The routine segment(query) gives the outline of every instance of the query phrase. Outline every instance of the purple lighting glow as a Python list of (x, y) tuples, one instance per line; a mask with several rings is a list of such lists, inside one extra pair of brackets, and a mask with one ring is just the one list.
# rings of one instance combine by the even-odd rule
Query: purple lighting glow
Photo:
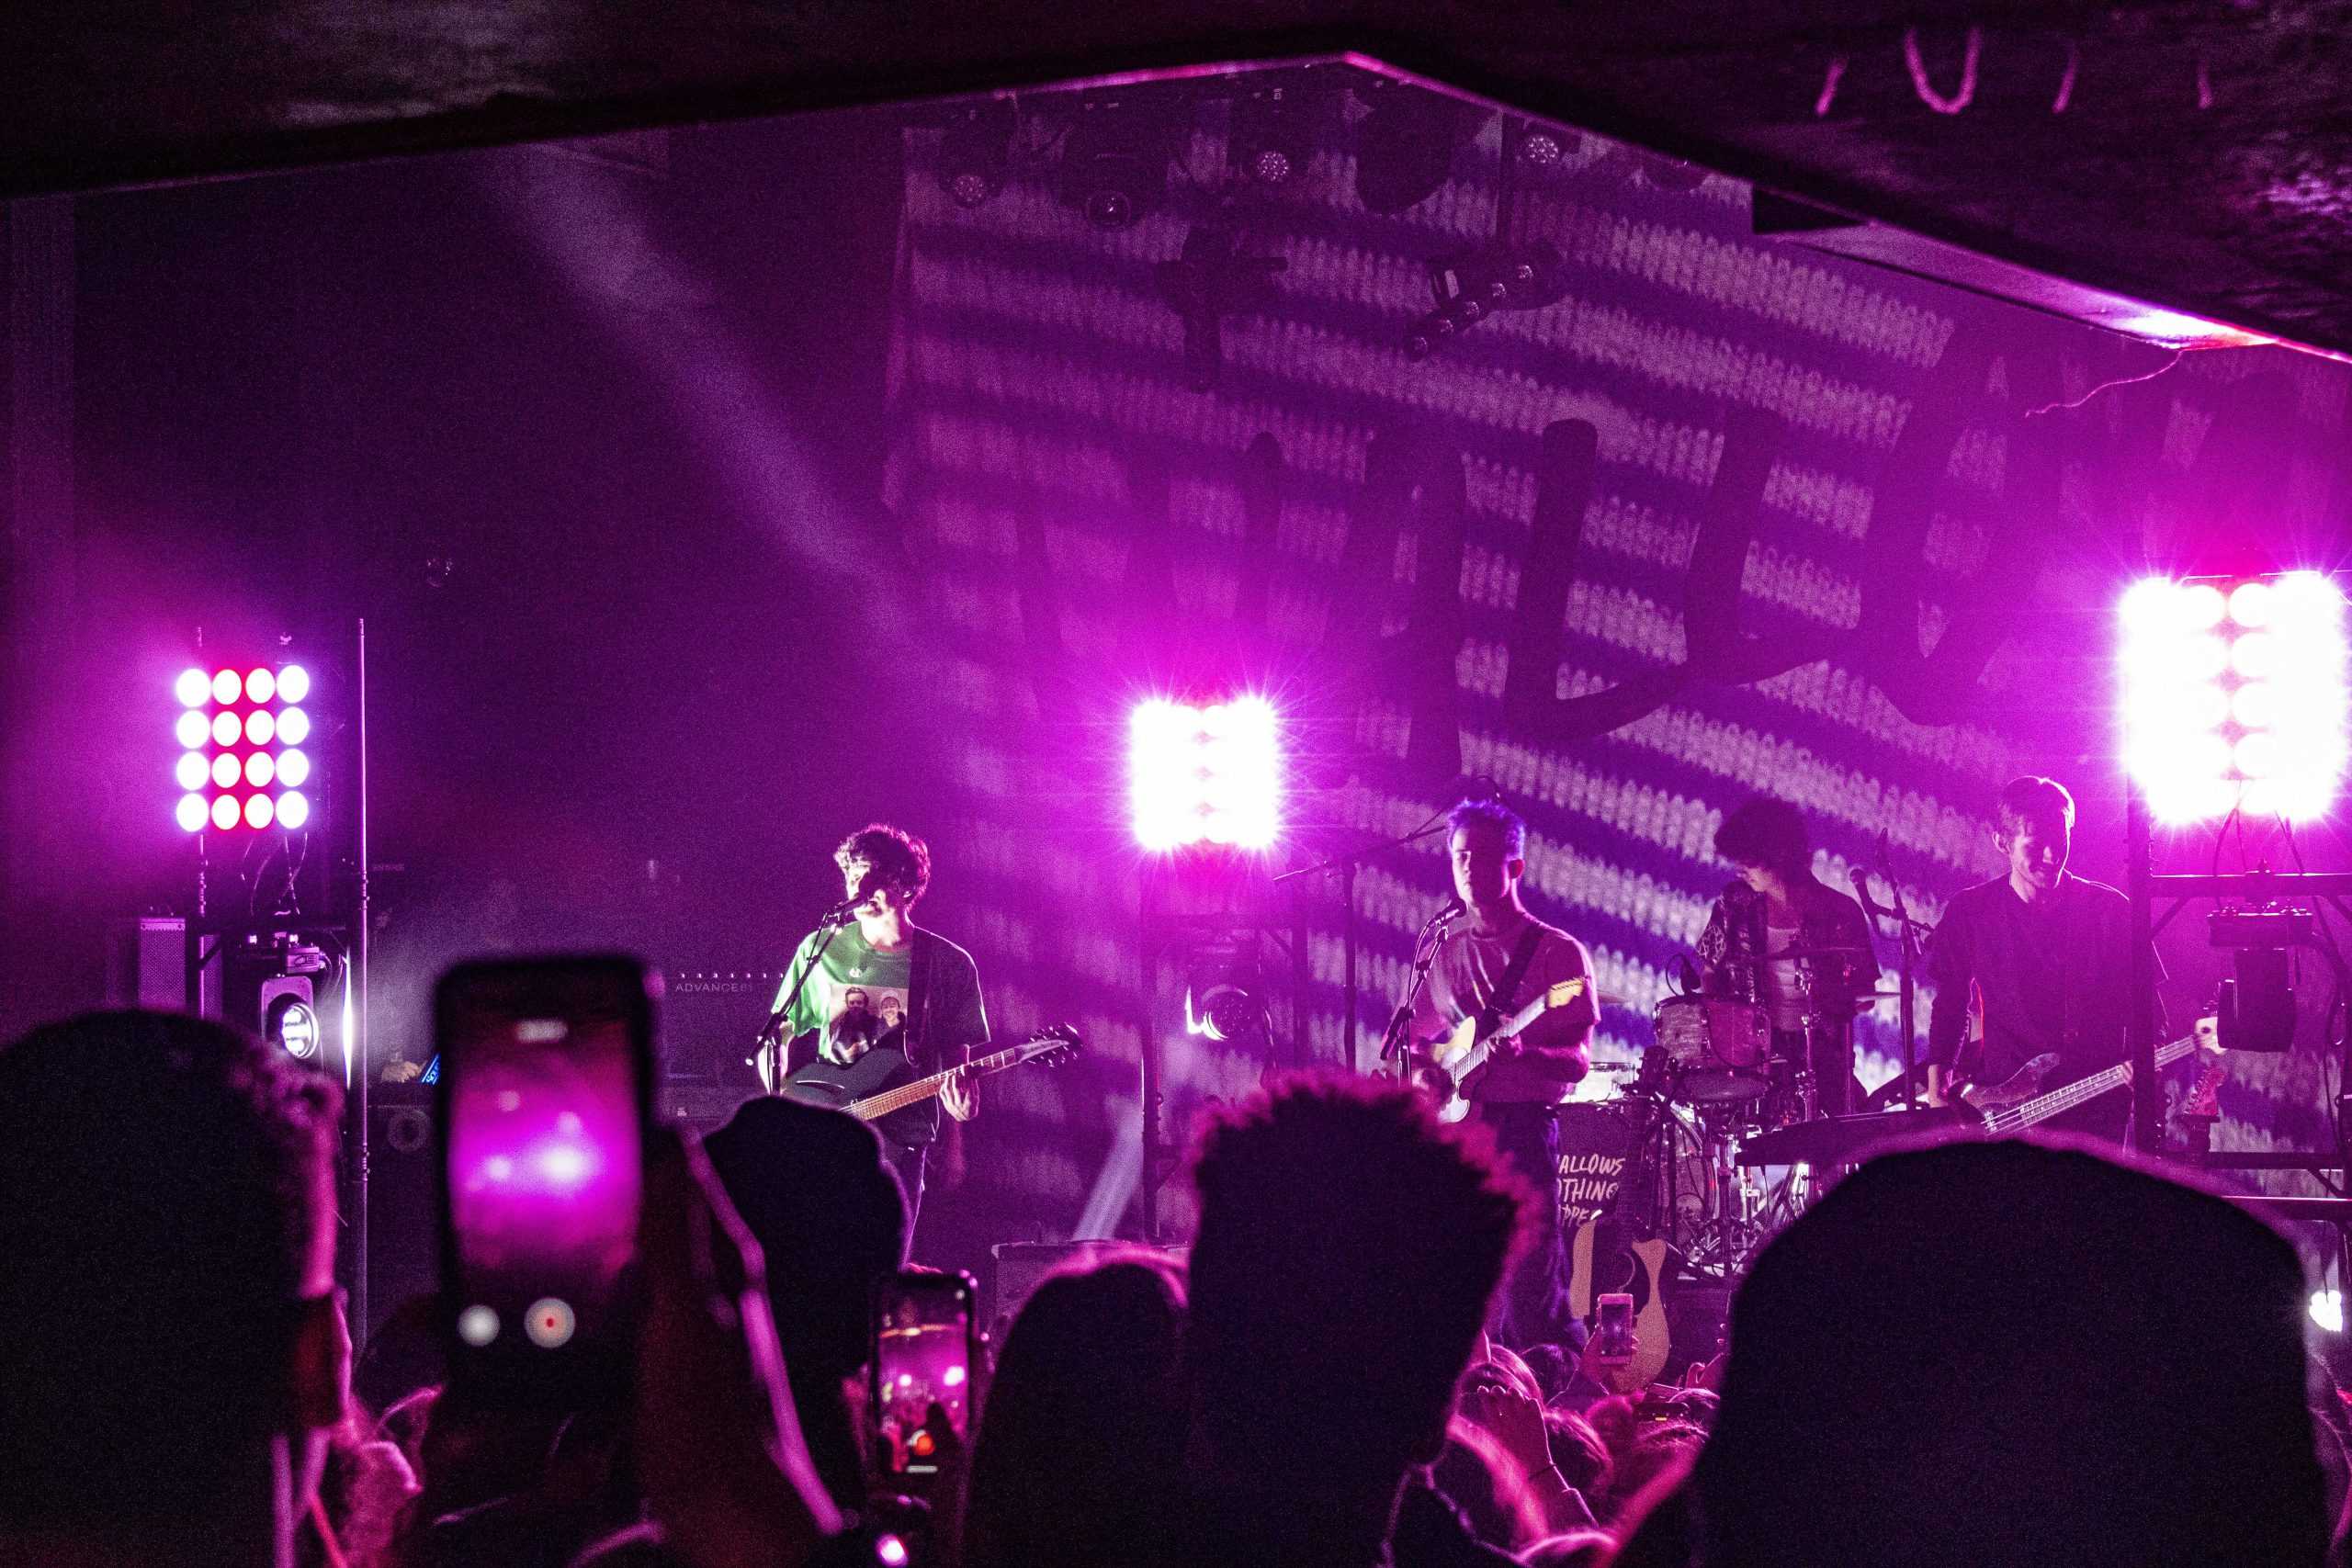
[(1260, 851), (1273, 843), (1279, 826), (1281, 758), (1277, 718), (1272, 705), (1261, 696), (1244, 696), (1204, 709), (1157, 698), (1136, 708), (1130, 722), (1130, 792), (1135, 833), (1145, 849), (1165, 852), (1203, 841)]
[(2346, 615), (2344, 592), (2322, 573), (2305, 571), (2227, 584), (2149, 579), (2132, 587), (2120, 604), (2126, 763), (2157, 821), (2181, 825), (2222, 817), (2233, 811), (2303, 822), (2325, 814), (2341, 786), (2346, 758)]

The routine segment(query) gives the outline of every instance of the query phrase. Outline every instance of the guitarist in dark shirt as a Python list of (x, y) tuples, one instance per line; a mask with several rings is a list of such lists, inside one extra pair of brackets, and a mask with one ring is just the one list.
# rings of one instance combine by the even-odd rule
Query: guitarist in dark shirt
[[(2032, 775), (2013, 781), (2000, 794), (1996, 844), (2007, 862), (2007, 874), (1953, 895), (1928, 948), (1927, 978), (1936, 987), (1929, 1032), (1928, 1079), (1930, 1103), (1944, 1104), (1957, 1069), (1973, 1086), (2001, 1085), (2036, 1057), (2054, 1054), (2057, 1061), (2041, 1087), (2052, 1089), (2118, 1064), (2125, 1055), (2124, 1022), (2130, 1011), (2130, 906), (2120, 891), (2067, 872), (2075, 807), (2069, 793), (2052, 779)], [(2131, 1096), (2111, 1092), (2044, 1123), (2053, 1131), (2073, 1131), (2120, 1143), (2129, 1117)], [(1970, 1061), (1962, 1055), (1973, 996), (1980, 1007), (1983, 1034)]]
[[(853, 920), (837, 930), (820, 929), (802, 940), (786, 974), (775, 1005), (783, 1007), (806, 972), (808, 977), (782, 1021), (787, 1035), (814, 1037), (816, 1056), (844, 1068), (876, 1046), (904, 1050), (910, 1078), (960, 1066), (989, 1035), (974, 960), (956, 943), (913, 923), (910, 913), (931, 882), (931, 857), (923, 840), (879, 822), (851, 835), (835, 852)], [(959, 1073), (932, 1100), (874, 1122), (906, 1195), (910, 1247), (923, 1191), (927, 1149), (938, 1134), (940, 1110), (961, 1122), (978, 1113), (977, 1085)], [(796, 1055), (789, 1066), (799, 1068), (807, 1059)]]

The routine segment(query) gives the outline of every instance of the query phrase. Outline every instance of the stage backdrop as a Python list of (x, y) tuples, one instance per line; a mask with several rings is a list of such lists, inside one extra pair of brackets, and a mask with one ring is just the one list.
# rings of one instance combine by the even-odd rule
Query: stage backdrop
[[(1095, 1047), (1091, 1066), (998, 1079), (933, 1220), (963, 1243), (1100, 1233), (1132, 1190), (1138, 1032), (1156, 1029), (1168, 1052), (1170, 1136), (1183, 1142), (1200, 1108), (1296, 1059), (1367, 1062), (1402, 980), (1413, 931), (1447, 892), (1439, 838), (1370, 860), (1357, 880), (1363, 1045), (1342, 1039), (1343, 908), (1336, 873), (1269, 889), (1272, 875), (1423, 826), (1468, 777), (1490, 780), (1529, 820), (1529, 903), (1589, 945), (1609, 994), (1588, 1093), (1615, 1093), (1729, 869), (1710, 850), (1724, 812), (1758, 790), (1794, 801), (1815, 825), (1819, 874), (1836, 887), (1885, 840), (1912, 910), (1933, 920), (1951, 893), (1997, 871), (1985, 813), (2000, 784), (2021, 772), (2058, 776), (2080, 800), (2076, 869), (2120, 883), (2121, 826), (2109, 663), (2115, 596), (2141, 570), (2335, 565), (2351, 491), (2344, 367), (2273, 348), (2178, 356), (2001, 303), (1751, 236), (1749, 188), (1582, 136), (1543, 179), (1520, 179), (1517, 238), (1558, 249), (1566, 292), (1545, 309), (1495, 313), (1414, 363), (1403, 336), (1431, 301), (1424, 264), (1492, 236), (1503, 122), (1490, 118), (1433, 197), (1390, 217), (1358, 202), (1351, 127), (1331, 117), (1305, 175), (1277, 192), (1237, 184), (1214, 108), (1201, 116), (1165, 207), (1126, 231), (1102, 231), (1058, 200), (1047, 157), (971, 211), (942, 194), (936, 133), (910, 132), (894, 317), (888, 500), (920, 570), (918, 649), (934, 716), (908, 743), (951, 761), (948, 796), (919, 826), (939, 849), (940, 915), (978, 955), (1000, 1035), (1069, 1018)], [(1170, 888), (1124, 830), (1124, 717), (1139, 696), (1264, 690), (1292, 720), (1295, 758), (1285, 840), (1270, 855)], [(2306, 962), (2304, 1032), (2293, 1055), (2232, 1061), (2218, 1143), (2320, 1145), (2334, 1071), (2318, 1037), (2327, 975)], [(1217, 1044), (1182, 1031), (1181, 990), (1203, 923), (1147, 915), (1217, 910), (1258, 945), (1276, 1040)], [(1193, 390), (1186, 326), (1156, 270), (1212, 226), (1284, 266), (1222, 321), (1218, 385)], [(2194, 909), (2167, 936), (2165, 1007), (2185, 1023), (2222, 975)], [(2340, 864), (2341, 840), (2309, 829), (2297, 847), (2263, 829), (2222, 858)], [(1886, 1077), (1897, 1049), (1891, 1002), (1860, 1026), (1864, 1081)], [(2161, 859), (2204, 864), (2211, 833), (2165, 840)]]

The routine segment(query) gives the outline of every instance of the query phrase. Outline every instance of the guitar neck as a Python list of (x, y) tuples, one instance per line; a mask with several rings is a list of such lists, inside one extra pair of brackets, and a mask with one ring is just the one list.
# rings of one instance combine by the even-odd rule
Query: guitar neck
[[(2019, 1132), (2129, 1084), (2132, 1076), (2130, 1063), (2120, 1064), (2009, 1109), (1987, 1116), (1987, 1129), (1998, 1134)], [(2154, 1065), (2159, 1071), (2199, 1049), (2199, 1038), (2193, 1033), (2158, 1048)]]
[(849, 1113), (864, 1121), (872, 1121), (939, 1096), (947, 1081), (960, 1071), (969, 1077), (984, 1076), (1016, 1065), (1034, 1042), (977, 1058), (961, 1068), (947, 1069), (853, 1102), (844, 1108)]
[[(1535, 1021), (1553, 1007), (1548, 987), (1521, 1009), (1500, 1023), (1493, 1032), (1496, 1037), (1518, 1034)], [(1582, 981), (1567, 982), (1576, 988), (1572, 994), (1581, 994)]]

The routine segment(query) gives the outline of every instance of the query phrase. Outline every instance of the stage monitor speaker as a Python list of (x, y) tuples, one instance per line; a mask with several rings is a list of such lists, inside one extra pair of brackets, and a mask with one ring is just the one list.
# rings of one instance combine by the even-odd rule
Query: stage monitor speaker
[[(431, 1092), (410, 1086), (372, 1086), (368, 1117), (368, 1337), (373, 1338), (397, 1313), (438, 1288), (436, 1154)], [(402, 1324), (392, 1337), (406, 1341), (424, 1332), (430, 1338), (431, 1315), (426, 1313)]]
[[(179, 918), (146, 917), (109, 921), (106, 937), (106, 998), (108, 1006), (182, 1012), (188, 1010), (185, 921)], [(218, 1018), (221, 1015), (220, 977), (218, 964), (208, 964), (201, 974), (200, 1016)]]
[(1111, 1256), (1143, 1254), (1161, 1258), (1182, 1270), (1186, 1261), (1189, 1248), (1148, 1246), (1138, 1242), (1098, 1239), (1057, 1243), (1011, 1243), (993, 1246), (994, 1273), (991, 1308), (988, 1319), (994, 1340), (1001, 1347), (1012, 1320), (1046, 1277), (1064, 1269), (1085, 1269)]

